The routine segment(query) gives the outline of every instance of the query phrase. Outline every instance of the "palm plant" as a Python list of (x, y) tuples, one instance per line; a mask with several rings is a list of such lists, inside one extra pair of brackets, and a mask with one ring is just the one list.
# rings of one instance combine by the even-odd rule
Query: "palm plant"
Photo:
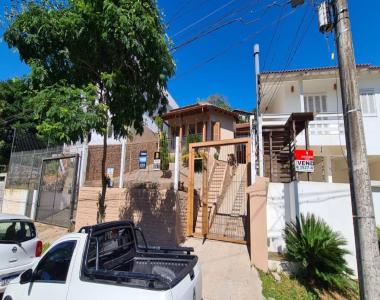
[(298, 275), (310, 285), (329, 290), (336, 290), (348, 294), (355, 291), (355, 286), (350, 278), (354, 274), (343, 257), (351, 252), (344, 248), (347, 244), (346, 240), (338, 233), (332, 230), (330, 226), (321, 219), (312, 214), (308, 214), (307, 216), (301, 215), (301, 219), (287, 224), (284, 233), (287, 250), (286, 256), (288, 260), (299, 263), (299, 271)]

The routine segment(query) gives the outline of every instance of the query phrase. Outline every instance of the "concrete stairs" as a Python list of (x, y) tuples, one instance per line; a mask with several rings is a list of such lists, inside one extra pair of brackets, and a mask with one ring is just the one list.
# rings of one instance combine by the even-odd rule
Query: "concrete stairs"
[[(210, 225), (213, 220), (215, 213), (217, 200), (221, 193), (223, 188), (224, 180), (226, 175), (227, 169), (227, 163), (216, 162), (216, 165), (213, 174), (212, 174), (209, 182), (208, 199), (208, 220)], [(195, 233), (202, 234), (202, 202), (199, 208), (197, 217), (195, 229)]]

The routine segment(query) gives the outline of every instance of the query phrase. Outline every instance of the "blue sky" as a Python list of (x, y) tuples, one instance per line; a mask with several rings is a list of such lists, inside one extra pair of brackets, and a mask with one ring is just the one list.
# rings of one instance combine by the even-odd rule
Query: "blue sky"
[[(175, 51), (174, 56), (177, 66), (176, 75), (169, 81), (169, 91), (180, 105), (187, 105), (195, 102), (197, 98), (205, 98), (209, 95), (218, 93), (226, 96), (232, 107), (250, 110), (255, 106), (253, 62), (253, 45), (259, 42), (261, 50), (261, 69), (275, 70), (333, 65), (338, 62), (331, 60), (331, 52), (336, 52), (332, 34), (326, 37), (318, 32), (318, 23), (315, 11), (308, 3), (293, 12), (289, 5), (270, 5), (274, 0), (158, 0), (158, 4), (164, 15), (164, 19), (168, 26), (167, 34), (172, 38), (174, 46), (178, 46), (203, 32), (229, 22), (229, 24)], [(349, 6), (353, 33), (356, 62), (380, 65), (380, 20), (378, 16), (380, 9), (380, 1), (373, 0), (365, 1), (349, 0)], [(28, 72), (27, 66), (20, 62), (17, 52), (8, 48), (2, 40), (0, 46), (0, 80), (22, 75)], [(0, 11), (3, 15), (5, 0), (0, 2)], [(282, 4), (285, 0), (279, 0), (276, 2)], [(281, 22), (277, 21), (281, 15)]]

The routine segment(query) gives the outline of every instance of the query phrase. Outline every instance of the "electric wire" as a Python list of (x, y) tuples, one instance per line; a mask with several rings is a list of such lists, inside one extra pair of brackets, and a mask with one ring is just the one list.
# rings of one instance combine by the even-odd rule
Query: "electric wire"
[[(230, 51), (248, 42), (253, 38), (257, 36), (269, 28), (277, 23), (277, 18), (276, 20), (269, 24), (268, 24), (260, 29), (242, 39), (235, 43), (225, 48), (221, 51), (210, 57), (204, 60), (198, 64), (183, 72), (176, 76), (177, 79), (189, 74), (198, 69), (224, 55)], [(295, 8), (288, 13), (282, 16), (281, 19), (284, 19), (296, 12)], [(259, 20), (254, 20), (257, 21)]]

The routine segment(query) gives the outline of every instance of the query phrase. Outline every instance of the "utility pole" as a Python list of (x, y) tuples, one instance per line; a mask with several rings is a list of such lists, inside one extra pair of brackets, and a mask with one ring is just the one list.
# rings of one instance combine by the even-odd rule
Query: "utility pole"
[(263, 168), (264, 170), (263, 157), (263, 149), (262, 126), (262, 119), (259, 104), (260, 106), (260, 91), (259, 84), (260, 86), (259, 77), (260, 73), (259, 54), (260, 50), (259, 49), (259, 45), (255, 43), (254, 48), (255, 73), (256, 89), (256, 112), (255, 116), (256, 126), (256, 144), (258, 148), (258, 168), (259, 170), (258, 175), (262, 177), (264, 175)]
[[(347, 152), (353, 220), (360, 293), (360, 298), (367, 300), (380, 299), (380, 259), (371, 187), (362, 114), (361, 109), (356, 67), (353, 48), (352, 37), (347, 0), (332, 0), (322, 2), (319, 7), (319, 24), (321, 32), (327, 32), (334, 29), (338, 54), (340, 80)], [(293, 7), (303, 4), (301, 0), (290, 0)], [(331, 10), (333, 14), (333, 24), (331, 21)]]
[(350, 21), (349, 17), (347, 0), (333, 0), (333, 7), (335, 26), (336, 45), (338, 50), (339, 69), (345, 129), (346, 143), (349, 171), (350, 186), (354, 229), (360, 292), (360, 298), (369, 300), (376, 299), (380, 299), (380, 279), (379, 268), (380, 263), (379, 250), (376, 232), (376, 227), (367, 155), (362, 114), (361, 109), (356, 67), (354, 56)]

